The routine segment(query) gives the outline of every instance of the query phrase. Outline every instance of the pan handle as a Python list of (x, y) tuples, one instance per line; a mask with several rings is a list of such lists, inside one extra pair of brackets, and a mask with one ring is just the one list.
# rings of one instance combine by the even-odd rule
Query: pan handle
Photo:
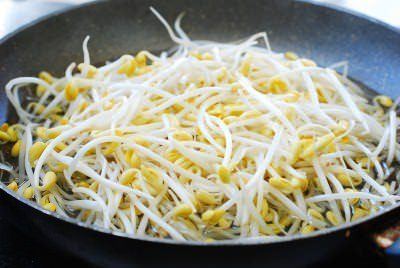
[(398, 267), (400, 263), (400, 221), (395, 225), (373, 235), (373, 239), (376, 245), (383, 250), (387, 257), (389, 267)]
[(384, 255), (389, 267), (399, 267), (400, 261), (400, 205), (395, 205), (395, 206), (383, 213), (374, 217), (368, 221), (363, 224), (359, 225), (359, 230), (358, 234), (364, 237), (368, 237), (373, 244), (375, 245), (375, 249), (380, 249), (377, 251)]
[(385, 254), (387, 257), (388, 267), (395, 268), (395, 267), (399, 267), (400, 259), (400, 239), (395, 240), (392, 245), (385, 249), (384, 250)]

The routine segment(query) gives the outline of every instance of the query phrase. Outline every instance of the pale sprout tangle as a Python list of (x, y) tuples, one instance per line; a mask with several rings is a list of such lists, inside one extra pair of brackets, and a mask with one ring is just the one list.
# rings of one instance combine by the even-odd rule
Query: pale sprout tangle
[[(159, 56), (144, 50), (135, 56), (125, 55), (98, 68), (91, 64), (88, 47), (89, 37), (83, 41), (84, 61), (79, 64), (72, 63), (60, 79), (42, 71), (38, 77), (22, 77), (11, 80), (6, 87), (7, 96), (18, 114), (19, 122), (13, 125), (2, 124), (0, 134), (1, 141), (12, 143), (9, 154), (16, 158), (16, 171), (5, 161), (0, 167), (11, 173), (8, 188), (56, 213), (110, 230), (136, 236), (149, 236), (182, 240), (211, 241), (225, 239), (272, 239), (300, 233), (304, 234), (357, 220), (399, 201), (398, 181), (391, 179), (400, 156), (397, 135), (398, 120), (392, 100), (384, 95), (370, 100), (357, 85), (346, 78), (347, 63), (339, 63), (335, 67), (344, 67), (344, 74), (340, 75), (332, 69), (319, 67), (311, 60), (299, 57), (292, 52), (276, 53), (270, 49), (266, 33), (258, 33), (239, 43), (222, 43), (191, 40), (180, 27), (181, 15), (176, 21), (173, 30), (158, 12), (152, 10), (178, 46), (171, 53), (164, 52)], [(35, 97), (27, 102), (20, 96), (35, 84)]]

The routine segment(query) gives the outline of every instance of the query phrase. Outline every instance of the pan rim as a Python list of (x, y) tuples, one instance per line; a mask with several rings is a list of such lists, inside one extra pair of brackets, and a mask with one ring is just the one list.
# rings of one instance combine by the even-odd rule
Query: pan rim
[[(130, 235), (122, 232), (112, 231), (96, 225), (84, 223), (74, 218), (69, 218), (43, 208), (36, 203), (26, 199), (18, 195), (14, 192), (8, 189), (4, 183), (0, 181), (0, 190), (4, 193), (8, 195), (27, 206), (36, 210), (54, 219), (73, 225), (106, 235), (115, 236), (121, 238), (161, 244), (180, 246), (195, 246), (206, 247), (233, 246), (266, 246), (272, 244), (285, 243), (300, 240), (311, 239), (345, 231), (351, 228), (381, 216), (400, 207), (400, 203), (389, 206), (374, 214), (353, 222), (346, 223), (338, 226), (320, 230), (304, 235), (300, 234), (278, 237), (275, 239), (267, 238), (239, 240), (222, 240), (211, 242), (206, 242), (190, 240), (180, 241), (170, 239), (145, 236)], [(63, 8), (36, 19), (22, 26), (7, 34), (0, 39), (0, 49), (8, 42), (12, 41), (12, 38), (28, 29), (33, 27), (40, 23), (67, 13), (76, 10), (87, 8), (93, 5), (106, 4), (108, 0), (95, 0), (95, 1), (69, 7)], [(392, 31), (396, 34), (400, 34), (400, 29), (382, 21), (356, 11), (326, 3), (318, 2), (314, 0), (288, 0), (291, 2), (295, 2), (303, 3), (308, 5), (320, 7), (353, 16)]]
[(0, 182), (0, 190), (7, 194), (12, 198), (37, 211), (57, 220), (62, 221), (75, 226), (87, 229), (107, 235), (134, 240), (138, 240), (144, 242), (148, 242), (180, 246), (198, 246), (202, 247), (235, 246), (259, 246), (273, 244), (285, 243), (300, 240), (310, 239), (329, 235), (335, 233), (344, 232), (365, 222), (375, 219), (400, 207), (400, 203), (389, 206), (376, 213), (360, 219), (356, 221), (347, 223), (341, 225), (320, 230), (305, 235), (301, 234), (298, 234), (286, 236), (268, 237), (250, 238), (242, 240), (238, 239), (230, 240), (221, 240), (213, 241), (212, 243), (208, 242), (191, 240), (179, 241), (167, 238), (159, 238), (148, 236), (139, 236), (111, 230), (92, 224), (88, 224), (80, 221), (75, 218), (69, 218), (43, 208), (36, 203), (30, 200), (28, 200), (18, 195), (13, 191), (7, 188), (3, 182)]

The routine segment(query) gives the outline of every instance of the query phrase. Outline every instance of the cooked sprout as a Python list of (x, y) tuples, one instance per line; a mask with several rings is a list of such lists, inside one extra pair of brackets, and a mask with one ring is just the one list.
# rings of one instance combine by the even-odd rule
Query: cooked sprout
[(43, 205), (43, 208), (52, 212), (56, 211), (56, 209), (57, 209), (55, 204), (51, 203), (47, 203)]
[(18, 140), (13, 146), (11, 150), (11, 155), (14, 157), (18, 157), (20, 150), (21, 144), (21, 140)]
[[(247, 239), (267, 236), (273, 240), (285, 235), (304, 234), (357, 220), (399, 201), (398, 182), (390, 180), (389, 176), (398, 163), (400, 155), (397, 133), (399, 121), (395, 111), (396, 103), (386, 96), (379, 96), (372, 100), (355, 84), (332, 69), (317, 66), (313, 61), (303, 58), (292, 52), (278, 53), (271, 51), (265, 33), (259, 33), (240, 43), (221, 43), (189, 40), (177, 20), (175, 32), (153, 8), (154, 13), (166, 27), (172, 39), (178, 46), (171, 53), (164, 52), (159, 56), (144, 50), (134, 55), (125, 55), (102, 66), (91, 65), (87, 37), (83, 43), (84, 61), (78, 64), (72, 63), (61, 78), (43, 71), (37, 77), (22, 77), (11, 80), (6, 87), (7, 95), (19, 117), (18, 125), (1, 125), (0, 138), (2, 143), (10, 142), (10, 153), (18, 163), (18, 179), (9, 180), (7, 187), (48, 210), (111, 230), (133, 235), (210, 242), (222, 239)], [(36, 90), (26, 106), (21, 93), (31, 86)]]
[(16, 182), (15, 181), (11, 182), (11, 183), (7, 185), (7, 188), (11, 190), (12, 191), (16, 192), (18, 190), (18, 186)]
[(34, 190), (33, 187), (29, 186), (31, 187), (27, 187), (23, 192), (22, 196), (27, 199), (29, 199), (33, 198), (34, 194)]

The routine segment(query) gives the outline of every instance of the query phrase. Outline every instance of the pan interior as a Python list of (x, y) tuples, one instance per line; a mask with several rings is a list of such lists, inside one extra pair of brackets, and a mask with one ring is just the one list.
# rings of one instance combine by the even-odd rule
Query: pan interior
[[(400, 69), (400, 36), (392, 30), (364, 19), (334, 10), (299, 2), (285, 1), (264, 1), (264, 4), (256, 5), (234, 0), (227, 3), (220, 1), (210, 1), (206, 4), (195, 1), (155, 1), (151, 1), (151, 5), (156, 7), (171, 23), (181, 11), (187, 12), (182, 24), (188, 35), (195, 39), (203, 39), (227, 42), (238, 40), (260, 31), (267, 31), (273, 49), (277, 51), (294, 51), (304, 57), (314, 59), (319, 65), (326, 66), (339, 61), (346, 60), (350, 63), (349, 76), (360, 82), (367, 91), (374, 91), (394, 97), (396, 96), (396, 85), (400, 85), (400, 78), (395, 71)], [(123, 54), (130, 54), (145, 48), (152, 51), (160, 51), (173, 45), (163, 27), (148, 9), (149, 1), (118, 1), (102, 2), (70, 11), (64, 14), (50, 18), (20, 32), (2, 43), (0, 49), (0, 83), (2, 87), (12, 78), (23, 75), (35, 75), (41, 70), (52, 70), (60, 76), (70, 62), (80, 62), (82, 58), (81, 45), (85, 35), (91, 35), (89, 47), (94, 62), (104, 62), (109, 59), (115, 58)], [(6, 121), (8, 104), (2, 91), (0, 97), (1, 104), (0, 109), (1, 120)], [(239, 17), (237, 10), (242, 11)]]

